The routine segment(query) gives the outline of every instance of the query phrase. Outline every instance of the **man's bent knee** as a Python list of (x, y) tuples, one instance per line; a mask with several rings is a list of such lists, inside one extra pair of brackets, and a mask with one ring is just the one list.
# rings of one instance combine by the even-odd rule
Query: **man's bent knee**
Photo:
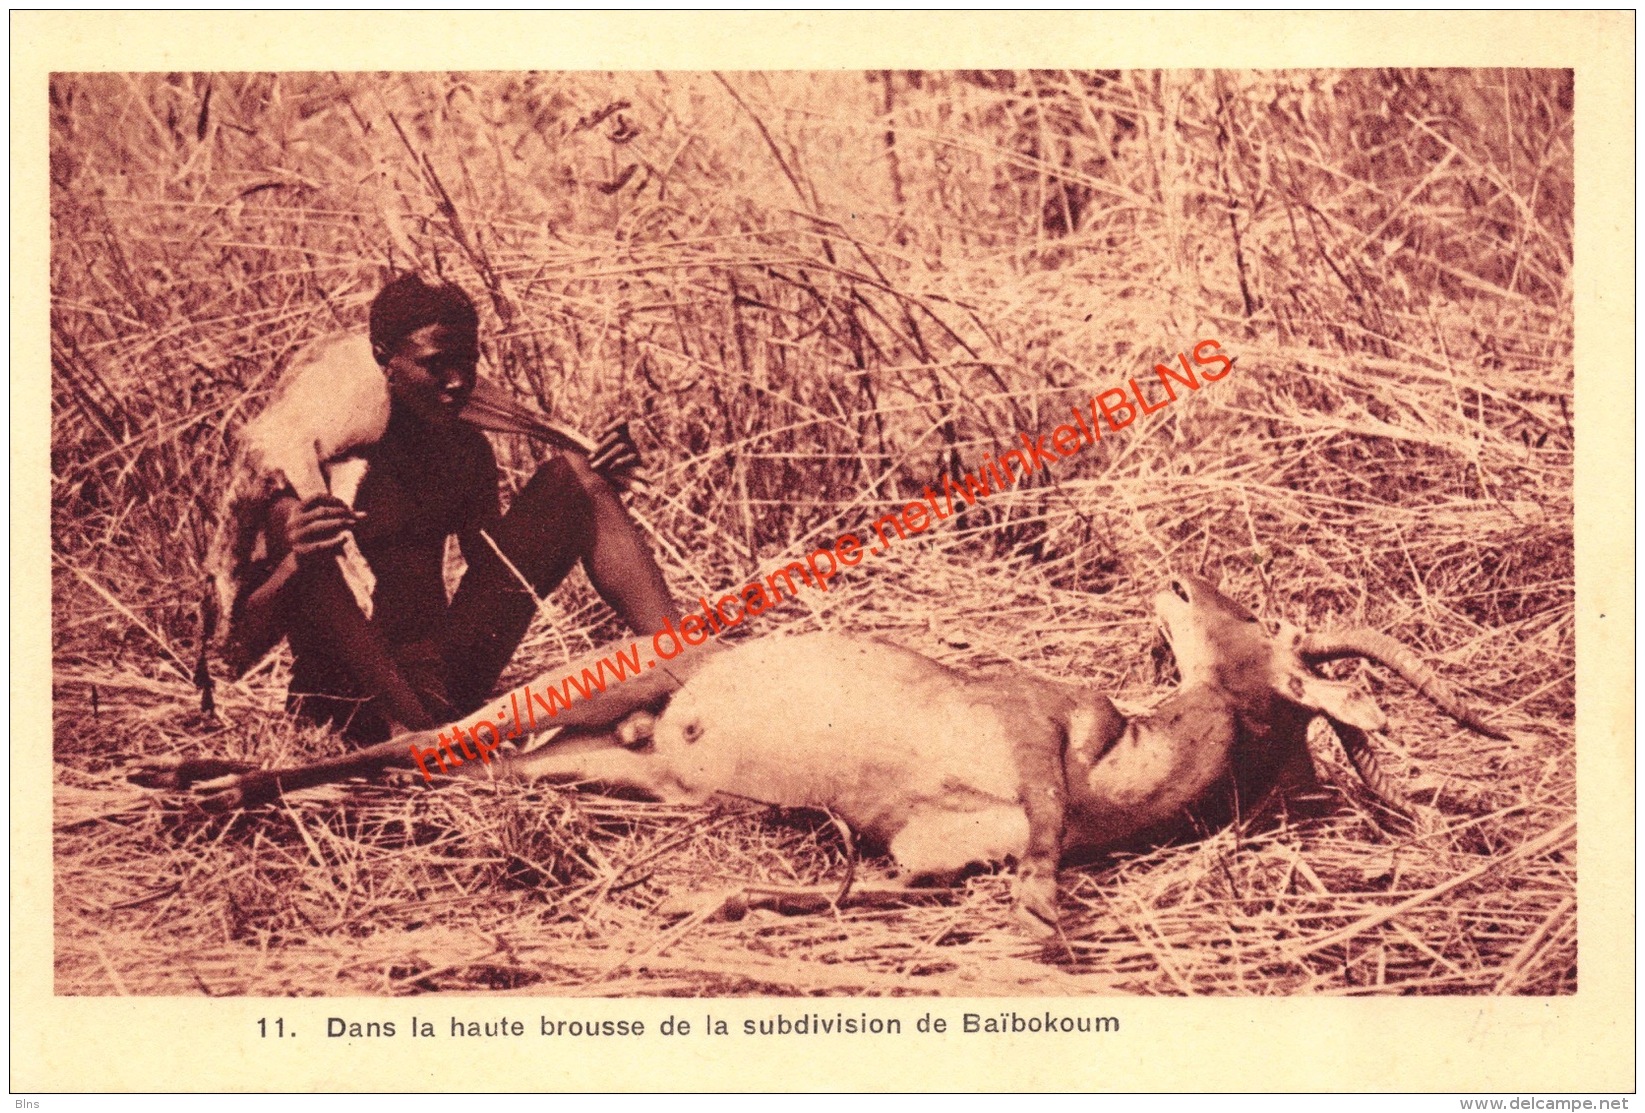
[(543, 463), (515, 497), (505, 520), (519, 515), (531, 520), (533, 524), (551, 525), (563, 536), (571, 536), (585, 541), (592, 536), (595, 513), (594, 502), (571, 463), (562, 457), (557, 456)]

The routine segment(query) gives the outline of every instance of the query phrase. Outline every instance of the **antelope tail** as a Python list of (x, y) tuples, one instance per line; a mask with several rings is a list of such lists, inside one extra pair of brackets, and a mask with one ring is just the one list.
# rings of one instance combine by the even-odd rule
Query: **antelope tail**
[(1508, 740), (1509, 736), (1499, 729), (1488, 725), (1457, 691), (1446, 682), (1411, 649), (1389, 636), (1378, 631), (1362, 628), (1329, 634), (1309, 634), (1299, 648), (1301, 655), (1311, 664), (1348, 657), (1363, 657), (1377, 662), (1399, 674), (1422, 695), (1456, 721), (1484, 735), (1501, 740)]

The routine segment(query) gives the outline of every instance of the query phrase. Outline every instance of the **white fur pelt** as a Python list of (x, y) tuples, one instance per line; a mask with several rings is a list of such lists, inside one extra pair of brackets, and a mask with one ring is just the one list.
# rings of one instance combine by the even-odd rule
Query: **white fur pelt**
[[(238, 628), (238, 604), (254, 585), (248, 579), (256, 563), (268, 558), (267, 509), (273, 497), (287, 489), (303, 500), (329, 491), (351, 506), (366, 472), (366, 461), (349, 454), (380, 439), (388, 426), (390, 399), (385, 374), (373, 357), (369, 341), (365, 336), (335, 335), (316, 340), (300, 351), (281, 379), (267, 407), (242, 429), (207, 560), (220, 626), (218, 650), (238, 677), (270, 647), (245, 644)], [(345, 578), (365, 613), (370, 616), (375, 578), (350, 534), (337, 555)]]

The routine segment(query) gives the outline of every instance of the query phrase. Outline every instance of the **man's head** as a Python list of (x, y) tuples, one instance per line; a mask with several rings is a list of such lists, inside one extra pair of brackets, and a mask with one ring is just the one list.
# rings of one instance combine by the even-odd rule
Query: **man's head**
[(396, 405), (424, 423), (442, 427), (455, 421), (466, 404), (476, 380), (478, 355), (478, 316), (472, 301), (455, 285), (429, 286), (413, 273), (391, 281), (372, 302), (369, 318), (370, 338), (375, 357), (388, 377), (391, 395)]

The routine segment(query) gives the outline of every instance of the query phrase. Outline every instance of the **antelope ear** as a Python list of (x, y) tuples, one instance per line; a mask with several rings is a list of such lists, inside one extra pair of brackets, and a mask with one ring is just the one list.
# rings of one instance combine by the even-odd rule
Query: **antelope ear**
[(1385, 714), (1373, 699), (1350, 682), (1326, 680), (1300, 669), (1287, 669), (1278, 688), (1282, 694), (1305, 707), (1325, 715), (1337, 722), (1368, 731), (1382, 731), (1387, 722)]

